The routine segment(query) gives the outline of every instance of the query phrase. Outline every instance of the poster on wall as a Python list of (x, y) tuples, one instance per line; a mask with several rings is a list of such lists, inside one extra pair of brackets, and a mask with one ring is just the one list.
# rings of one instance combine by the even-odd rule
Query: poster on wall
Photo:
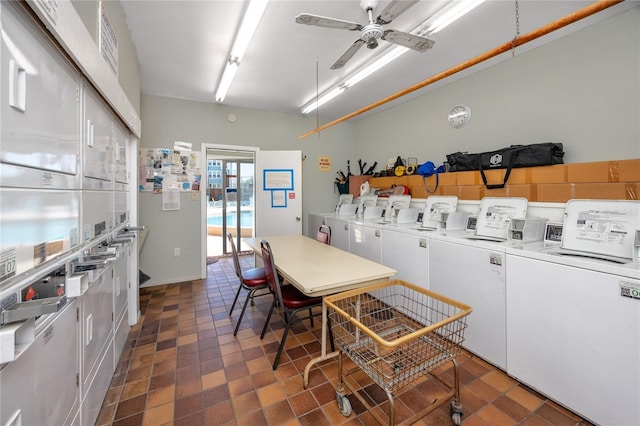
[(169, 189), (181, 191), (199, 191), (201, 179), (200, 162), (200, 152), (190, 151), (180, 151), (172, 149), (158, 148), (141, 148), (139, 151), (139, 162), (140, 166), (139, 175), (139, 191), (159, 193)]
[(100, 2), (99, 12), (100, 10), (99, 23), (100, 28), (99, 31), (99, 39), (98, 46), (104, 60), (116, 76), (118, 75), (118, 42), (116, 34), (110, 21), (103, 3)]

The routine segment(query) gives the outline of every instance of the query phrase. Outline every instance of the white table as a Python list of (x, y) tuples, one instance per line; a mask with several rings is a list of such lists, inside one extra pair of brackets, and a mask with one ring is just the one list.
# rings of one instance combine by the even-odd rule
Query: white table
[[(258, 255), (262, 256), (260, 242), (264, 239), (270, 243), (276, 268), (287, 282), (295, 286), (306, 295), (313, 296), (322, 296), (364, 286), (383, 281), (396, 274), (396, 270), (350, 253), (329, 245), (323, 244), (311, 238), (301, 235), (279, 235), (260, 238), (248, 238), (243, 241)], [(326, 305), (322, 305), (322, 325), (321, 356), (310, 361), (305, 368), (304, 377), (304, 388), (308, 387), (308, 377), (310, 368), (317, 363), (337, 356), (338, 352), (327, 354), (326, 344), (327, 322)]]

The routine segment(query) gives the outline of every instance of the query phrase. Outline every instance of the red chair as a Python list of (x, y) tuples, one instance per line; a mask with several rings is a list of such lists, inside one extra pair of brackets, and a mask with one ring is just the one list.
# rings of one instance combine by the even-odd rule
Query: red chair
[[(242, 289), (246, 289), (247, 293), (242, 310), (234, 331), (234, 336), (237, 335), (238, 329), (246, 309), (248, 302), (251, 299), (253, 305), (253, 298), (256, 292), (262, 289), (268, 289), (267, 279), (266, 277), (265, 268), (262, 267), (249, 269), (243, 271), (240, 266), (238, 255), (232, 234), (228, 231), (227, 236), (231, 246), (236, 275), (238, 276), (240, 283), (232, 305), (228, 314), (231, 315)], [(263, 294), (269, 294), (268, 292)]]
[(321, 225), (317, 233), (316, 238), (319, 241), (325, 244), (330, 244), (331, 234), (331, 230), (329, 226), (327, 225)]
[[(291, 325), (295, 320), (299, 311), (308, 310), (309, 315), (299, 319), (309, 319), (313, 328), (313, 317), (321, 315), (321, 311), (313, 314), (312, 309), (318, 307), (322, 308), (322, 297), (310, 297), (301, 292), (294, 285), (282, 285), (278, 277), (272, 252), (269, 243), (265, 240), (261, 240), (262, 255), (268, 284), (274, 296), (274, 299), (266, 319), (260, 338), (263, 339), (267, 329), (271, 316), (276, 305), (281, 306), (281, 314), (286, 326), (273, 365), (273, 370), (277, 369), (280, 357)], [(331, 337), (331, 344), (333, 349), (333, 340)]]

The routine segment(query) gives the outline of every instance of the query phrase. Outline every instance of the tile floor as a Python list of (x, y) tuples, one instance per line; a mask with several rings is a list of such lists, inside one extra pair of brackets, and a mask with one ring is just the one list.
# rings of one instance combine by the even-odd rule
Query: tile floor
[[(256, 298), (255, 306), (249, 306), (237, 337), (232, 335), (240, 310), (237, 306), (231, 317), (227, 314), (238, 286), (231, 258), (223, 258), (208, 267), (208, 279), (141, 289), (140, 301), (142, 314), (140, 323), (132, 328), (97, 421), (96, 425), (270, 425), (378, 425), (370, 412), (354, 397), (349, 397), (354, 411), (348, 418), (341, 415), (335, 399), (334, 386), (337, 381), (337, 361), (327, 361), (311, 371), (309, 389), (304, 390), (301, 373), (309, 360), (321, 352), (318, 337), (320, 333), (319, 320), (312, 329), (307, 322), (298, 322), (289, 335), (278, 369), (274, 372), (271, 367), (284, 325), (276, 314), (263, 341), (259, 337), (270, 302), (270, 296)], [(525, 387), (487, 363), (465, 352), (458, 358), (461, 384), (461, 400), (464, 410), (463, 425), (589, 425), (577, 416)], [(397, 422), (407, 418), (415, 407), (431, 403), (443, 389), (434, 379), (418, 380), (394, 397)], [(353, 376), (365, 388), (359, 392), (368, 400), (380, 404), (374, 409), (385, 414), (388, 404), (385, 394), (362, 373)], [(445, 403), (416, 424), (450, 425), (449, 404)], [(446, 382), (452, 383), (451, 363), (436, 371)], [(241, 256), (243, 268), (252, 266), (253, 256)]]

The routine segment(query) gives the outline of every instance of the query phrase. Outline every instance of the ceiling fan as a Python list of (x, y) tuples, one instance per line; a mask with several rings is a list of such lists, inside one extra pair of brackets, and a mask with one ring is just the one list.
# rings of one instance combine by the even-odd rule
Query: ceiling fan
[(335, 69), (342, 68), (365, 43), (370, 50), (376, 48), (380, 39), (418, 51), (423, 52), (431, 48), (436, 42), (421, 36), (391, 29), (384, 30), (382, 26), (389, 23), (419, 1), (417, 0), (406, 1), (402, 0), (393, 0), (374, 21), (373, 12), (379, 0), (361, 0), (360, 6), (368, 15), (369, 23), (364, 25), (354, 22), (304, 13), (299, 15), (295, 19), (296, 23), (338, 29), (344, 29), (352, 31), (360, 31), (360, 38), (355, 41), (330, 68)]

